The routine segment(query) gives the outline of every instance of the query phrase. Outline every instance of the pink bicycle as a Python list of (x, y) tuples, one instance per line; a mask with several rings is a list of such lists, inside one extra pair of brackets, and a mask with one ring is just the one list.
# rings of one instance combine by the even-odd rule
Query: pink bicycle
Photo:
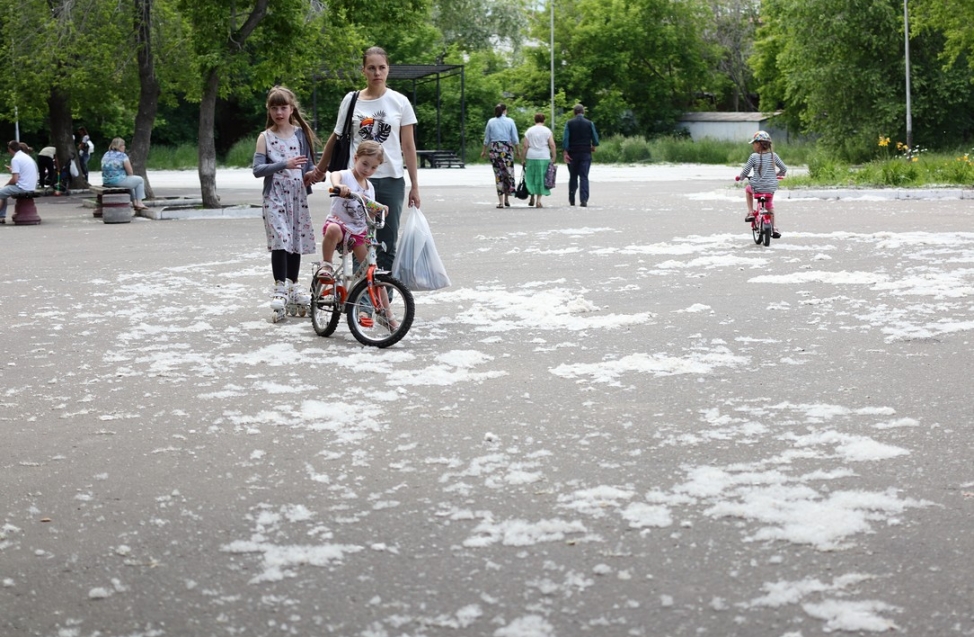
[[(772, 238), (776, 238), (774, 228), (774, 217), (772, 212), (766, 206), (767, 202), (766, 197), (758, 193), (754, 193), (754, 198), (757, 205), (757, 209), (752, 211), (751, 218), (751, 222), (752, 236), (756, 244), (760, 245), (769, 246)], [(779, 180), (783, 177), (778, 176)]]

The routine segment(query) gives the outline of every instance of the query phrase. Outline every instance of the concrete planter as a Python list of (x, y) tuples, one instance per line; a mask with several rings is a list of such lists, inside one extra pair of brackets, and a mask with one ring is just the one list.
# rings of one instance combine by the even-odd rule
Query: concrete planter
[(102, 196), (102, 216), (103, 222), (107, 224), (126, 223), (132, 222), (133, 211), (130, 200), (130, 196), (127, 194), (107, 194)]

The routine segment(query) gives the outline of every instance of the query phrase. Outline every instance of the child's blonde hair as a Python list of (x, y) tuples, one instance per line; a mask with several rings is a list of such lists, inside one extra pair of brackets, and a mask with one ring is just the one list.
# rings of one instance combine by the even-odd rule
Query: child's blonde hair
[(361, 156), (370, 157), (376, 157), (381, 165), (384, 161), (384, 150), (381, 144), (372, 140), (365, 140), (358, 145), (354, 156), (355, 160)]
[(280, 85), (276, 85), (268, 93), (266, 104), (268, 110), (266, 124), (266, 128), (270, 128), (275, 124), (270, 113), (270, 108), (274, 106), (291, 106), (292, 111), (290, 124), (298, 125), (302, 130), (313, 153), (318, 141), (318, 140), (311, 128), (302, 115), (299, 104), (294, 93), (289, 89)]

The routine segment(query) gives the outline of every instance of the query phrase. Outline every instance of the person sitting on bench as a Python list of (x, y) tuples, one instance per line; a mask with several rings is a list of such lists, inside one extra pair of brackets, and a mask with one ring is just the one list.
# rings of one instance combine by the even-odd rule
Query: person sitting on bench
[(129, 189), (134, 209), (140, 211), (148, 209), (143, 202), (145, 195), (144, 179), (140, 176), (135, 175), (128, 156), (125, 152), (125, 141), (121, 138), (116, 136), (112, 141), (107, 152), (103, 155), (101, 160), (102, 180), (105, 187), (125, 188)]
[(8, 152), (12, 158), (8, 168), (11, 173), (11, 177), (7, 184), (0, 189), (0, 224), (6, 224), (6, 211), (9, 197), (19, 194), (33, 191), (37, 187), (38, 169), (34, 160), (28, 153), (24, 151), (20, 142), (12, 139), (8, 144)]

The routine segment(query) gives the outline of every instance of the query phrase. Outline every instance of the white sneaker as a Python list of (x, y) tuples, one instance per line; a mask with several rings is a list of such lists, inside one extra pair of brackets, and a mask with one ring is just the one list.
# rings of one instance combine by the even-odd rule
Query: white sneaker
[(310, 294), (302, 289), (297, 283), (288, 282), (289, 292), (289, 303), (299, 306), (308, 306), (310, 303)]
[(271, 309), (275, 311), (283, 311), (288, 299), (288, 291), (285, 282), (277, 281), (273, 289), (270, 304)]

